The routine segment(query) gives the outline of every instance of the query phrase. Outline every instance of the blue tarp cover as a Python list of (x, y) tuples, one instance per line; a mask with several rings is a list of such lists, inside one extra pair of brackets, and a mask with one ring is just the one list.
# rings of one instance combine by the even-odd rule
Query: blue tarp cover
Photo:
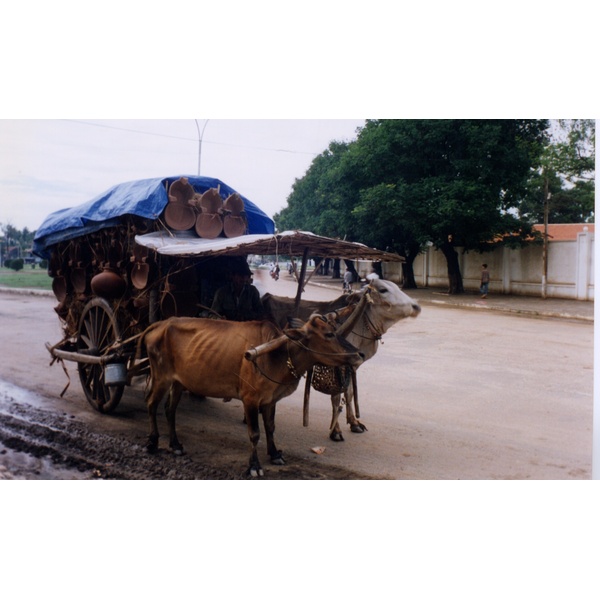
[[(50, 258), (50, 247), (61, 242), (91, 233), (118, 224), (120, 217), (130, 214), (154, 220), (158, 218), (168, 203), (165, 183), (170, 185), (182, 176), (146, 179), (118, 184), (84, 204), (78, 206), (57, 211), (49, 215), (37, 230), (33, 245), (33, 252), (43, 258)], [(249, 234), (273, 234), (275, 230), (273, 220), (248, 199), (242, 196), (244, 202)], [(219, 188), (221, 197), (225, 199), (236, 191), (216, 178), (184, 175), (197, 193), (202, 193), (211, 188)]]

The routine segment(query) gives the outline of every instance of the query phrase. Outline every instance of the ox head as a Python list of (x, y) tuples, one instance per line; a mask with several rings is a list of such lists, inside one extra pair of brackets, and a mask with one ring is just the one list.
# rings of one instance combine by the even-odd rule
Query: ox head
[(397, 320), (408, 317), (417, 317), (421, 310), (420, 306), (394, 283), (387, 280), (373, 279), (367, 288), (367, 293), (370, 293), (371, 297), (376, 305), (387, 307), (392, 314), (394, 319)]
[(333, 324), (325, 317), (314, 313), (305, 324), (300, 319), (289, 319), (290, 327), (285, 330), (285, 335), (295, 343), (292, 345), (300, 349), (304, 360), (312, 365), (318, 363), (333, 367), (347, 365), (358, 367), (364, 360), (364, 355), (353, 345), (337, 333)]
[[(392, 325), (401, 320), (409, 317), (416, 318), (421, 312), (420, 306), (394, 283), (390, 281), (379, 279), (375, 279), (358, 294), (366, 296), (367, 302), (365, 309), (365, 313), (369, 321), (377, 330), (379, 334), (385, 333)], [(365, 301), (363, 296), (361, 302)]]

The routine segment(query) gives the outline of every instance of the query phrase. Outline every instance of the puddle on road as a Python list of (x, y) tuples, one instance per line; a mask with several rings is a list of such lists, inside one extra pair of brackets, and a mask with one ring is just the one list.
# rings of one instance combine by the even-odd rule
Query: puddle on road
[[(90, 479), (90, 472), (83, 472), (76, 469), (65, 468), (55, 464), (49, 457), (35, 457), (28, 453), (14, 450), (0, 442), (0, 480), (73, 480)], [(42, 404), (42, 398), (34, 392), (19, 387), (0, 379), (0, 404), (11, 403), (17, 403), (23, 405), (38, 406)]]
[(77, 480), (90, 479), (90, 473), (82, 472), (76, 469), (69, 469), (61, 468), (54, 464), (52, 460), (47, 458), (38, 458), (23, 452), (14, 451), (0, 443), (0, 480)]
[(38, 405), (42, 402), (42, 398), (34, 392), (19, 387), (15, 385), (0, 379), (0, 400), (9, 400), (32, 405)]

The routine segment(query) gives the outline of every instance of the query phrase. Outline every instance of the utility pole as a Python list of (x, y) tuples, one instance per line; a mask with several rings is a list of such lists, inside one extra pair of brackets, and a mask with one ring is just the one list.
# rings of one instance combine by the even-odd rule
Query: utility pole
[(197, 120), (195, 120), (196, 125), (198, 132), (199, 139), (198, 160), (198, 176), (200, 176), (201, 170), (201, 160), (202, 142), (204, 131), (206, 127), (209, 120), (207, 119), (205, 122), (201, 132), (200, 131), (199, 125)]
[(549, 205), (549, 201), (551, 197), (551, 193), (549, 191), (548, 178), (545, 176), (544, 183), (544, 226), (543, 249), (543, 262), (542, 285), (542, 290), (541, 295), (542, 299), (547, 299), (547, 286), (548, 264), (548, 225)]

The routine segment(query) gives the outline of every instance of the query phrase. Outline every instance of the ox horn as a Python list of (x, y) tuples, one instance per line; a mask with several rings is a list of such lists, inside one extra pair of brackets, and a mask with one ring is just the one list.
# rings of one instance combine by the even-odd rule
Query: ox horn
[(337, 332), (341, 337), (346, 337), (352, 330), (362, 316), (368, 303), (372, 302), (370, 295), (369, 290), (367, 289), (349, 317), (338, 329)]

